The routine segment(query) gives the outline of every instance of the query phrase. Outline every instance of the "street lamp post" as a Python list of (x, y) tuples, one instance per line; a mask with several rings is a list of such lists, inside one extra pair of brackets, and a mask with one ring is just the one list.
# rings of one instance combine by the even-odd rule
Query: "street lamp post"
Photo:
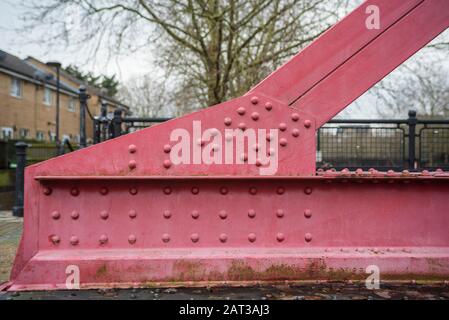
[(58, 156), (60, 153), (60, 145), (59, 132), (60, 120), (59, 122), (60, 116), (60, 75), (61, 63), (54, 61), (49, 61), (51, 62), (47, 62), (47, 65), (56, 69), (56, 74), (57, 78), (56, 85), (56, 128), (55, 136), (57, 149)]

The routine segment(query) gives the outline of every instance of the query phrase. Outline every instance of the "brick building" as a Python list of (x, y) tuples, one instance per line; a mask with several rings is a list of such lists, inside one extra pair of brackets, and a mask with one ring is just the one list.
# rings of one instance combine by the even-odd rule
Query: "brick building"
[[(16, 139), (48, 141), (54, 141), (56, 125), (56, 71), (37, 59), (29, 57), (24, 60), (0, 50), (0, 140)], [(75, 144), (79, 142), (79, 132), (80, 118), (78, 96), (78, 87), (84, 83), (61, 70), (60, 79), (60, 139), (69, 138), (71, 142)], [(91, 86), (87, 86), (88, 93), (92, 96), (88, 103), (90, 113), (98, 116), (102, 102), (108, 106), (108, 113), (119, 107), (129, 111), (129, 107), (102, 93), (100, 89)], [(86, 130), (88, 142), (93, 139), (93, 122), (87, 114), (86, 119)]]

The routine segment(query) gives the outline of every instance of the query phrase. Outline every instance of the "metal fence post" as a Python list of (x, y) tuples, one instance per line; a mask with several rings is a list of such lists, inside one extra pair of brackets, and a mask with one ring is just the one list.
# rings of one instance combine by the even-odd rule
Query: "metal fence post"
[(409, 116), (408, 121), (407, 119), (409, 129), (408, 132), (408, 166), (409, 170), (415, 170), (416, 168), (416, 157), (415, 153), (416, 145), (415, 146), (416, 140), (416, 132), (417, 116), (417, 112), (414, 110), (409, 110), (408, 115)]
[(17, 217), (23, 217), (24, 193), (24, 173), (26, 165), (26, 150), (28, 146), (25, 142), (18, 142), (15, 144), (16, 152), (16, 170), (15, 193), (15, 201), (13, 209), (13, 215)]
[(87, 105), (87, 100), (91, 97), (87, 94), (86, 87), (84, 86), (80, 86), (79, 89), (80, 114), (80, 148), (84, 148), (87, 146), (86, 139), (86, 124), (85, 117)]
[(100, 142), (101, 138), (101, 125), (100, 118), (96, 116), (93, 121), (93, 143), (96, 144)]
[(113, 126), (112, 131), (112, 137), (115, 138), (121, 135), (122, 135), (122, 125), (123, 121), (122, 116), (122, 109), (119, 108), (114, 111), (114, 116), (112, 122)]

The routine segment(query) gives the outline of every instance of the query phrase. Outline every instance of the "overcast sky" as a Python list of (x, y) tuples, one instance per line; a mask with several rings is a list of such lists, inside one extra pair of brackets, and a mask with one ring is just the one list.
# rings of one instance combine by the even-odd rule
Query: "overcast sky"
[[(83, 65), (87, 58), (81, 54), (74, 54), (73, 51), (69, 51), (64, 47), (60, 46), (52, 49), (40, 45), (27, 42), (17, 31), (22, 25), (20, 18), (24, 12), (20, 5), (18, 0), (0, 0), (0, 49), (24, 59), (28, 56), (32, 56), (45, 62), (51, 60), (58, 60), (65, 66), (70, 64)], [(116, 74), (122, 82), (134, 76), (142, 74), (145, 71), (151, 70), (151, 59), (149, 52), (139, 52), (141, 53), (131, 54), (125, 57), (121, 57), (105, 65), (98, 62), (102, 59), (100, 57), (97, 62), (84, 65), (83, 69), (86, 71), (92, 71), (109, 75)]]

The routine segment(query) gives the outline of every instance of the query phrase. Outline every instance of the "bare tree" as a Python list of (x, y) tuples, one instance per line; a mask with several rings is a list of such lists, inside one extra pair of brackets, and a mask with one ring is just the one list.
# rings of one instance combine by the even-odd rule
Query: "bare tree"
[(119, 99), (131, 106), (131, 110), (134, 115), (148, 117), (172, 116), (177, 112), (174, 109), (174, 104), (170, 102), (170, 92), (166, 87), (165, 82), (151, 78), (150, 75), (145, 75), (132, 78), (120, 87), (118, 95)]
[(178, 85), (176, 104), (187, 106), (183, 111), (216, 104), (243, 93), (328, 28), (348, 9), (348, 3), (357, 4), (358, 0), (155, 0), (151, 1), (139, 0), (104, 0), (100, 1), (84, 0), (38, 0), (24, 4), (30, 9), (25, 16), (29, 27), (34, 28), (39, 26), (48, 29), (47, 37), (50, 41), (63, 40), (70, 45), (77, 45), (90, 48), (93, 56), (103, 48), (107, 48), (111, 57), (152, 45), (157, 55), (156, 62), (165, 68), (168, 76)]

